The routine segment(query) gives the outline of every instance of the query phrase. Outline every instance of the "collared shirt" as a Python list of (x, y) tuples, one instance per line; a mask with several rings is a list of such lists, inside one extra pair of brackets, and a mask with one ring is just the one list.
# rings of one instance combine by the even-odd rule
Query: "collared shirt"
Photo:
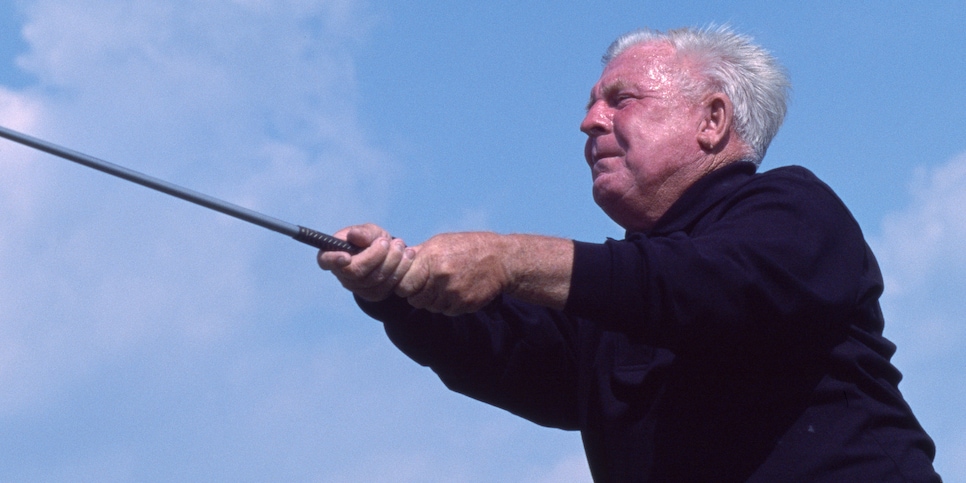
[(599, 481), (940, 481), (931, 467), (935, 449), (896, 387), (902, 375), (888, 362), (896, 347), (882, 336), (883, 318), (877, 301), (882, 289), (881, 274), (855, 220), (831, 189), (802, 167), (785, 167), (758, 174), (751, 163), (736, 163), (712, 172), (691, 186), (650, 231), (599, 244), (576, 242), (570, 297), (564, 311), (555, 311), (503, 297), (476, 314), (449, 318), (410, 308), (400, 298), (361, 307), (384, 324), (390, 339), (414, 360), (432, 368), (449, 388), (548, 426), (581, 431), (592, 475)]

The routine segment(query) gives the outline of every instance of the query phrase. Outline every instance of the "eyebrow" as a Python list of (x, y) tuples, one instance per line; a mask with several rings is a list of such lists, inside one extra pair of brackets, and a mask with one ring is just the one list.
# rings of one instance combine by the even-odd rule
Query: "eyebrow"
[(606, 99), (616, 92), (634, 84), (623, 78), (617, 78), (605, 85), (600, 89), (602, 94), (599, 98), (594, 95), (596, 88), (591, 90), (590, 98), (586, 106), (586, 110), (589, 110), (598, 99), (602, 98)]

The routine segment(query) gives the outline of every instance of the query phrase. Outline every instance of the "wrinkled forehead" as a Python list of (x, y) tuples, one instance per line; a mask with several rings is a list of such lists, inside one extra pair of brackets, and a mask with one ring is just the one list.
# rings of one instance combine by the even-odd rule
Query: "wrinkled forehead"
[(632, 86), (656, 91), (663, 90), (669, 91), (676, 86), (677, 76), (683, 71), (683, 66), (673, 46), (666, 42), (650, 42), (631, 46), (613, 59), (605, 67), (600, 78), (593, 88), (592, 96), (597, 97), (600, 93), (614, 88)]

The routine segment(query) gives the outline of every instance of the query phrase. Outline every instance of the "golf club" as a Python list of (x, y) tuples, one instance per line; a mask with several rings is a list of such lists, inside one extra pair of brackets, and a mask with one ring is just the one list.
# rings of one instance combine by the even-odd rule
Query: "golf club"
[(182, 199), (286, 235), (298, 241), (325, 251), (343, 251), (353, 254), (359, 253), (361, 248), (327, 234), (302, 226), (289, 223), (165, 181), (38, 139), (4, 127), (0, 125), (0, 136), (7, 139), (62, 158)]

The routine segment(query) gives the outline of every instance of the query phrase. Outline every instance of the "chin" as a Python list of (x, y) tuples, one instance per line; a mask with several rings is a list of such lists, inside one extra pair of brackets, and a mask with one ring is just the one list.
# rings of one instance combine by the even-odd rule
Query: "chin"
[(609, 202), (600, 198), (595, 194), (594, 198), (596, 203), (608, 217), (614, 221), (619, 225), (627, 229), (628, 227), (624, 219), (626, 216), (623, 209), (621, 209), (619, 203), (613, 202), (616, 200), (611, 200)]
[(611, 209), (618, 208), (626, 202), (624, 199), (624, 192), (607, 188), (595, 182), (592, 192), (595, 203), (607, 212)]
[(626, 230), (630, 231), (645, 232), (653, 226), (653, 220), (648, 220), (646, 216), (628, 209), (626, 202), (619, 197), (608, 198), (599, 196), (595, 191), (594, 196), (595, 202), (610, 219)]

